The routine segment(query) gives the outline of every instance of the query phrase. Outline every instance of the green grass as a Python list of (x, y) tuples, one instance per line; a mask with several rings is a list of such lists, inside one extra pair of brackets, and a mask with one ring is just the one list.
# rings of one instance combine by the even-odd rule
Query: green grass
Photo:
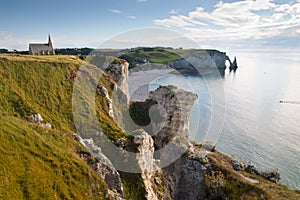
[(254, 199), (261, 200), (286, 200), (284, 199), (295, 200), (300, 199), (300, 196), (298, 192), (293, 190), (288, 189), (286, 186), (280, 185), (264, 179), (262, 177), (255, 175), (251, 175), (248, 173), (244, 173), (244, 176), (250, 177), (259, 181), (259, 183), (251, 183), (245, 180), (235, 172), (231, 164), (231, 159), (227, 156), (223, 155), (216, 151), (216, 152), (209, 154), (209, 159), (212, 164), (213, 171), (220, 171), (224, 175), (225, 185), (225, 196), (229, 199), (233, 200), (237, 199), (237, 200), (241, 199), (250, 200)]
[(80, 61), (77, 56), (59, 55), (48, 55), (44, 56), (32, 55), (23, 55), (17, 54), (19, 55), (14, 55), (0, 54), (0, 58), (3, 58), (8, 60), (21, 61), (34, 61), (41, 62), (60, 63), (80, 63)]
[(123, 54), (120, 58), (127, 60), (129, 63), (131, 68), (135, 67), (138, 64), (142, 64), (146, 61), (148, 61), (152, 63), (161, 63), (159, 64), (171, 62), (173, 61), (183, 59), (178, 55), (170, 50), (161, 48), (140, 48), (138, 49), (132, 50)]
[[(0, 113), (13, 116), (24, 119), (27, 119), (30, 114), (40, 113), (45, 120), (45, 122), (49, 122), (55, 129), (65, 132), (76, 132), (73, 119), (72, 106), (72, 97), (74, 81), (77, 71), (81, 65), (81, 61), (73, 56), (46, 56), (34, 57), (24, 56), (20, 61), (20, 56), (2, 56), (0, 58)], [(126, 135), (108, 115), (108, 110), (106, 100), (101, 95), (97, 95), (95, 104), (98, 117), (103, 130), (107, 134), (109, 138), (115, 140)], [(112, 80), (105, 74), (99, 82), (107, 88), (111, 96), (112, 92), (111, 85)]]
[(44, 62), (44, 56), (42, 61), (22, 60), (18, 60), (18, 56), (15, 60), (8, 59), (4, 58), (0, 58), (0, 91), (2, 95), (0, 97), (0, 112), (4, 114), (10, 115), (25, 119), (31, 114), (40, 113), (46, 121), (52, 124), (54, 128), (63, 131), (70, 132), (75, 130), (72, 120), (72, 106), (71, 102), (73, 86), (73, 81), (72, 77), (76, 72), (79, 66), (79, 64), (71, 62)]
[(52, 130), (44, 129), (38, 126), (12, 116), (1, 116), (0, 119), (0, 177), (0, 199), (93, 199), (104, 199), (107, 193), (107, 189), (106, 185), (100, 177), (82, 160), (75, 154), (75, 150), (81, 148), (79, 144), (71, 138), (67, 137), (56, 131)]
[(145, 194), (146, 192), (140, 174), (134, 173), (120, 172), (121, 177), (124, 190), (124, 198), (127, 200), (145, 200)]
[[(104, 199), (107, 194), (107, 188), (104, 182), (84, 161), (80, 160), (75, 152), (82, 147), (74, 140), (69, 137), (72, 133), (76, 133), (72, 111), (72, 96), (74, 80), (82, 61), (78, 58), (73, 56), (34, 56), (0, 55), (0, 161), (0, 199)], [(122, 131), (108, 115), (106, 101), (101, 95), (97, 95), (95, 104), (97, 114), (104, 133), (114, 141), (121, 137), (127, 138), (127, 134)], [(32, 124), (28, 120), (28, 116), (39, 112), (46, 122), (52, 123), (53, 129), (47, 130)], [(111, 95), (111, 81), (106, 75), (99, 82), (107, 88)]]

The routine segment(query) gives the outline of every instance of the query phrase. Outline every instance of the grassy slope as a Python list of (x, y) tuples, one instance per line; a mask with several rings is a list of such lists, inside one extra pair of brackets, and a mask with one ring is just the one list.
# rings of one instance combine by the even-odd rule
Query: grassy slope
[(71, 97), (73, 86), (72, 73), (75, 73), (79, 66), (79, 60), (69, 61), (61, 62), (49, 56), (48, 61), (44, 60), (48, 57), (41, 57), (41, 60), (31, 60), (35, 57), (28, 57), (28, 61), (25, 56), (22, 57), (6, 56), (6, 58), (0, 58), (0, 90), (1, 94), (0, 101), (0, 111), (5, 114), (25, 119), (29, 114), (40, 113), (46, 121), (53, 125), (54, 128), (66, 132), (70, 132), (75, 130), (72, 122)]
[(171, 50), (158, 48), (142, 48), (134, 50), (133, 50), (126, 53), (120, 57), (126, 60), (130, 63), (130, 67), (134, 67), (137, 64), (143, 64), (145, 60), (147, 60), (152, 63), (166, 63), (177, 60), (182, 59), (182, 58)]
[(121, 57), (122, 58), (126, 60), (130, 63), (130, 68), (134, 68), (137, 64), (144, 64), (146, 60), (147, 61), (151, 63), (157, 63), (162, 64), (169, 63), (174, 61), (183, 59), (193, 55), (201, 54), (205, 56), (208, 50), (209, 51), (214, 51), (214, 50), (192, 49), (172, 49), (159, 47), (149, 48), (145, 47), (141, 47), (141, 48), (134, 49), (124, 53)]
[[(45, 122), (49, 122), (55, 129), (64, 132), (76, 132), (73, 120), (72, 107), (72, 96), (74, 80), (77, 71), (81, 65), (81, 61), (77, 58), (73, 56), (44, 56), (40, 57), (34, 56), (16, 56), (0, 55), (0, 112), (3, 114), (17, 117), (23, 119), (27, 119), (30, 114), (40, 113), (45, 120)], [(125, 135), (112, 119), (108, 116), (106, 99), (102, 96), (98, 94), (96, 103), (97, 113), (101, 121), (104, 131), (111, 139), (115, 140), (120, 136), (125, 137)], [(112, 90), (110, 87), (111, 81), (105, 74), (99, 83), (105, 86), (111, 95)]]
[(15, 117), (7, 116), (0, 116), (0, 128), (1, 126), (0, 136), (0, 199), (104, 199), (107, 193), (107, 189), (106, 185), (101, 178), (78, 157), (75, 153), (75, 149), (80, 148), (79, 144), (72, 139), (61, 134), (56, 131), (43, 129), (36, 125), (31, 124)]
[[(79, 159), (75, 153), (76, 149), (80, 148), (79, 144), (68, 136), (75, 132), (73, 121), (71, 101), (73, 88), (74, 76), (80, 66), (81, 61), (75, 57), (69, 56), (16, 56), (0, 55), (0, 113), (1, 117), (0, 130), (0, 199), (100, 199), (104, 198), (108, 188), (98, 175), (89, 168), (84, 162)], [(106, 105), (106, 103), (98, 103), (98, 114), (105, 119), (105, 132), (112, 137), (116, 139), (121, 132), (107, 115), (106, 108), (100, 105)], [(45, 120), (53, 125), (53, 130), (46, 130), (32, 124), (27, 121), (28, 116), (35, 113), (40, 113)]]
[(285, 186), (268, 181), (258, 176), (250, 174), (246, 172), (242, 172), (243, 175), (257, 180), (260, 182), (258, 183), (250, 183), (242, 178), (232, 167), (230, 157), (223, 155), (218, 152), (213, 153), (209, 154), (209, 158), (213, 165), (213, 167), (216, 171), (220, 171), (224, 174), (225, 178), (225, 194), (228, 199), (233, 200), (237, 199), (252, 200), (258, 199), (265, 200), (285, 200), (287, 199), (292, 200), (296, 200), (300, 199), (300, 192), (289, 189)]
[[(23, 188), (28, 184), (32, 195), (30, 199), (38, 198), (42, 191), (52, 198), (60, 194), (56, 192), (57, 187), (65, 191), (70, 191), (61, 195), (67, 199), (81, 198), (91, 196), (87, 199), (92, 199), (94, 194), (99, 200), (107, 190), (105, 185), (94, 172), (91, 171), (89, 167), (80, 161), (74, 153), (80, 146), (77, 142), (65, 137), (62, 134), (69, 136), (76, 132), (73, 120), (72, 109), (72, 96), (74, 80), (76, 73), (82, 62), (76, 56), (31, 56), (21, 55), (17, 56), (0, 54), (0, 108), (1, 120), (0, 131), (1, 135), (0, 148), (0, 160), (9, 160), (6, 162), (2, 162), (0, 169), (0, 178), (5, 177), (4, 182), (0, 182), (0, 199), (11, 199), (9, 188), (15, 187), (14, 192), (21, 197), (26, 198), (22, 192), (28, 190)], [(121, 137), (126, 138), (127, 136), (108, 115), (108, 111), (106, 99), (101, 95), (96, 95), (96, 111), (99, 118), (103, 132), (114, 141)], [(140, 199), (137, 197), (143, 195), (133, 188), (139, 187), (143, 187), (140, 180), (135, 180), (135, 176), (125, 175), (122, 179), (126, 199)], [(55, 130), (50, 134), (45, 134), (44, 130), (35, 126), (28, 122), (28, 116), (39, 112), (45, 120), (51, 124)], [(112, 81), (105, 73), (99, 83), (106, 87), (111, 96), (112, 90), (110, 86)], [(12, 156), (5, 153), (6, 146), (12, 146), (17, 147), (16, 152)], [(34, 163), (33, 170), (31, 174), (24, 172), (24, 166), (29, 165), (25, 163)], [(81, 173), (80, 170), (87, 172), (79, 178), (74, 179)], [(54, 188), (44, 187), (47, 182), (51, 183)], [(53, 150), (52, 158), (47, 160), (48, 154)], [(11, 135), (18, 141), (13, 144), (11, 140)], [(52, 184), (50, 180), (57, 180), (58, 185)], [(37, 147), (33, 155), (31, 147)], [(20, 133), (25, 129), (26, 137)], [(23, 153), (29, 158), (25, 160)], [(29, 141), (33, 144), (27, 147)], [(88, 190), (85, 195), (82, 190)], [(72, 177), (73, 172), (78, 173)], [(79, 184), (73, 184), (77, 180)], [(7, 170), (1, 171), (2, 167)], [(15, 127), (13, 129), (4, 127)], [(71, 187), (70, 180), (74, 186)], [(63, 174), (56, 174), (61, 171)], [(52, 165), (53, 161), (57, 165)], [(34, 173), (38, 176), (33, 177)], [(66, 157), (64, 154), (70, 154)], [(81, 196), (78, 192), (82, 192)], [(55, 140), (65, 141), (60, 142)], [(13, 125), (11, 123), (15, 121)]]

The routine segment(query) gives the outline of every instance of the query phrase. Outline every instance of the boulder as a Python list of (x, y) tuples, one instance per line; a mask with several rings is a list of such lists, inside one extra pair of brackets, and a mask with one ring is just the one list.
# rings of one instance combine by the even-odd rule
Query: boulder
[(33, 114), (29, 116), (30, 121), (33, 123), (37, 124), (42, 127), (45, 128), (51, 129), (52, 127), (53, 126), (49, 123), (42, 123), (44, 120), (41, 115), (42, 114), (36, 113), (38, 114)]
[(233, 166), (234, 170), (239, 171), (245, 170), (246, 166), (246, 165), (243, 161), (239, 160), (232, 160), (231, 162), (232, 164), (232, 168)]
[(29, 119), (34, 123), (38, 124), (42, 122), (44, 120), (40, 114), (38, 113), (39, 114), (34, 114), (29, 116)]

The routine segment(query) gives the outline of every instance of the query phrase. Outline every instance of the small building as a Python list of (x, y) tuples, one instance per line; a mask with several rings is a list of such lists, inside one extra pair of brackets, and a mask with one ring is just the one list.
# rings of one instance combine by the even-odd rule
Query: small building
[(44, 44), (40, 43), (29, 43), (29, 54), (34, 55), (55, 55), (55, 50), (54, 50), (50, 35), (49, 35), (48, 39), (48, 43)]

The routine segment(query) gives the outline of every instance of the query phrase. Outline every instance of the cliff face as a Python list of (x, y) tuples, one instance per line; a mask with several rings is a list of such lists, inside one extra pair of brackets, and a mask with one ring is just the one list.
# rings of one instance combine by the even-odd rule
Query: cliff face
[[(160, 157), (159, 158), (162, 163), (171, 162), (161, 170), (161, 173), (165, 186), (163, 199), (204, 199), (206, 193), (206, 189), (204, 181), (204, 176), (207, 172), (207, 162), (203, 162), (208, 152), (195, 147), (188, 142), (189, 132), (189, 118), (191, 109), (195, 100), (199, 97), (195, 94), (172, 86), (162, 86), (150, 93), (148, 98), (157, 103), (156, 109), (158, 110), (157, 115), (152, 115), (153, 120), (161, 119), (158, 123), (153, 123), (153, 129), (154, 131), (152, 137), (154, 141), (155, 150), (161, 150)], [(183, 146), (187, 148), (183, 154), (178, 156), (180, 158), (173, 161), (169, 160), (178, 149), (183, 147)], [(173, 140), (179, 141), (179, 145), (175, 142)], [(161, 128), (157, 133), (154, 132)], [(173, 145), (170, 149), (167, 147)]]
[(123, 120), (124, 115), (122, 113), (126, 112), (128, 105), (129, 107), (129, 102), (130, 98), (128, 86), (128, 70), (129, 64), (125, 60), (117, 59), (112, 63), (104, 69), (106, 73), (114, 82), (115, 83), (111, 85), (112, 91), (113, 89), (111, 96), (109, 97), (112, 103), (110, 108), (112, 114), (111, 117), (113, 118), (120, 128), (125, 129), (123, 122), (124, 122), (124, 118)]
[(226, 53), (215, 50), (197, 50), (190, 52), (186, 58), (184, 59), (175, 61), (168, 64), (169, 67), (180, 70), (188, 70), (192, 73), (196, 73), (200, 71), (204, 68), (214, 68), (225, 69), (226, 65), (225, 64), (227, 60), (231, 63), (230, 59), (229, 58), (226, 54)]
[(134, 136), (134, 143), (139, 146), (138, 147), (138, 151), (136, 157), (138, 165), (141, 170), (141, 175), (145, 189), (146, 193), (145, 194), (145, 198), (150, 200), (158, 200), (157, 191), (156, 193), (155, 189), (152, 184), (153, 171), (156, 171), (158, 168), (153, 157), (154, 151), (154, 144), (153, 140), (150, 135), (146, 133), (143, 129), (133, 131), (132, 135)]
[[(159, 151), (159, 154), (155, 153), (153, 147), (150, 151), (144, 148), (140, 141), (140, 152), (147, 156), (147, 160), (144, 156), (138, 157), (139, 162), (141, 166), (148, 166), (147, 171), (143, 171), (142, 176), (148, 192), (147, 199), (157, 199), (158, 193), (152, 190), (156, 186), (149, 181), (153, 177), (160, 180), (163, 184), (163, 195), (160, 196), (160, 199), (203, 199), (205, 196), (204, 174), (207, 173), (206, 163), (202, 162), (207, 153), (204, 151), (197, 150), (188, 142), (189, 132), (189, 115), (194, 102), (197, 98), (196, 94), (171, 86), (162, 86), (154, 91), (150, 92), (147, 102), (151, 102), (150, 106), (147, 104), (150, 109), (149, 113), (151, 120), (151, 128), (146, 130), (152, 135), (151, 139), (145, 131), (142, 138), (148, 138), (148, 144), (153, 144), (156, 151)], [(159, 163), (166, 165), (160, 170), (155, 169), (154, 159), (158, 159)], [(140, 140), (141, 136), (135, 136), (136, 140)], [(152, 170), (149, 172), (150, 166), (152, 166)], [(178, 152), (185, 155), (178, 155)], [(185, 147), (183, 151), (180, 148)], [(169, 158), (175, 157), (173, 160)], [(158, 173), (160, 176), (154, 175)]]
[(113, 63), (108, 66), (105, 70), (105, 71), (116, 83), (117, 85), (118, 86), (113, 89), (117, 90), (121, 90), (124, 95), (118, 97), (121, 98), (128, 104), (129, 100), (128, 81), (128, 71), (129, 63), (124, 60), (118, 60), (119, 63)]
[[(136, 157), (138, 164), (142, 170), (141, 175), (145, 190), (145, 198), (150, 200), (155, 199), (197, 200), (230, 199), (240, 199), (246, 198), (254, 199), (259, 196), (262, 199), (270, 199), (269, 194), (259, 187), (250, 185), (254, 183), (258, 185), (259, 181), (245, 176), (234, 171), (231, 166), (231, 162), (229, 157), (222, 155), (215, 151), (214, 145), (210, 143), (205, 143), (201, 144), (193, 143), (188, 140), (189, 132), (189, 114), (197, 95), (190, 92), (179, 89), (173, 86), (162, 86), (154, 91), (150, 92), (148, 100), (140, 105), (145, 107), (146, 109), (140, 109), (142, 115), (149, 115), (150, 122), (148, 117), (142, 118), (151, 124), (146, 128), (147, 132), (140, 130), (134, 134), (135, 142), (138, 146), (138, 152), (141, 154)], [(181, 152), (179, 156), (175, 152)], [(171, 159), (175, 156), (174, 160)]]
[[(210, 199), (207, 195), (207, 188), (205, 177), (209, 172), (211, 166), (207, 158), (208, 152), (198, 147), (194, 146), (190, 143), (190, 149), (186, 153), (173, 163), (162, 170), (164, 179), (166, 186), (164, 199), (176, 199), (180, 200), (201, 199)], [(223, 194), (222, 190), (218, 196), (221, 200)], [(221, 190), (224, 186), (221, 182), (219, 186)]]
[(121, 181), (120, 175), (111, 162), (102, 152), (101, 148), (100, 147), (95, 145), (93, 140), (92, 138), (88, 139), (82, 139), (79, 135), (75, 134), (74, 137), (77, 140), (85, 147), (91, 151), (95, 157), (95, 158), (86, 153), (79, 153), (81, 157), (86, 159), (91, 168), (97, 172), (105, 182), (107, 184), (110, 194), (117, 199), (122, 199), (123, 197), (123, 189)]
[(108, 112), (109, 116), (112, 118), (114, 117), (113, 106), (111, 98), (109, 97), (108, 90), (103, 86), (101, 86), (97, 88), (97, 92), (98, 92), (104, 96), (105, 96), (107, 102)]
[(187, 140), (189, 136), (189, 119), (190, 111), (193, 105), (195, 100), (197, 99), (197, 95), (187, 91), (171, 86), (160, 86), (157, 90), (149, 92), (149, 99), (158, 103), (152, 113), (153, 123), (152, 127), (153, 133), (152, 133), (154, 141), (155, 147), (157, 149), (163, 148), (166, 145), (173, 139), (176, 137), (185, 140)]
[[(230, 163), (230, 158), (211, 151), (215, 151), (212, 145), (191, 143), (188, 139), (189, 135), (189, 114), (197, 95), (190, 92), (179, 89), (173, 86), (162, 86), (157, 89), (149, 93), (149, 99), (139, 105), (143, 107), (137, 115), (142, 122), (148, 121), (144, 125), (146, 130), (137, 130), (132, 132), (133, 142), (136, 149), (136, 154), (133, 161), (141, 173), (133, 176), (126, 174), (125, 179), (129, 177), (131, 184), (123, 187), (128, 191), (142, 190), (142, 194), (132, 199), (147, 199), (151, 200), (162, 199), (168, 200), (171, 199), (185, 200), (196, 199), (205, 199), (209, 200), (218, 199), (242, 199), (246, 197), (253, 199), (259, 197), (262, 199), (270, 199), (269, 194), (259, 187), (251, 185), (260, 181), (252, 179), (232, 170)], [(117, 191), (115, 197), (123, 198), (122, 173), (121, 171), (119, 175), (114, 167), (104, 155), (98, 153), (98, 162), (93, 167), (105, 181), (111, 191)], [(126, 81), (128, 77), (126, 68), (129, 65), (117, 64), (112, 64), (106, 71), (116, 83), (112, 87), (114, 92), (119, 95), (119, 102), (128, 92)], [(106, 98), (106, 102), (116, 103), (113, 101), (107, 101), (112, 98), (102, 88), (102, 93)], [(120, 148), (125, 148), (131, 145), (129, 141), (121, 141)], [(113, 105), (114, 120), (118, 120), (115, 116), (116, 111), (122, 113)], [(214, 59), (223, 61), (224, 57), (217, 55)], [(131, 196), (124, 195), (125, 198), (131, 199)]]

